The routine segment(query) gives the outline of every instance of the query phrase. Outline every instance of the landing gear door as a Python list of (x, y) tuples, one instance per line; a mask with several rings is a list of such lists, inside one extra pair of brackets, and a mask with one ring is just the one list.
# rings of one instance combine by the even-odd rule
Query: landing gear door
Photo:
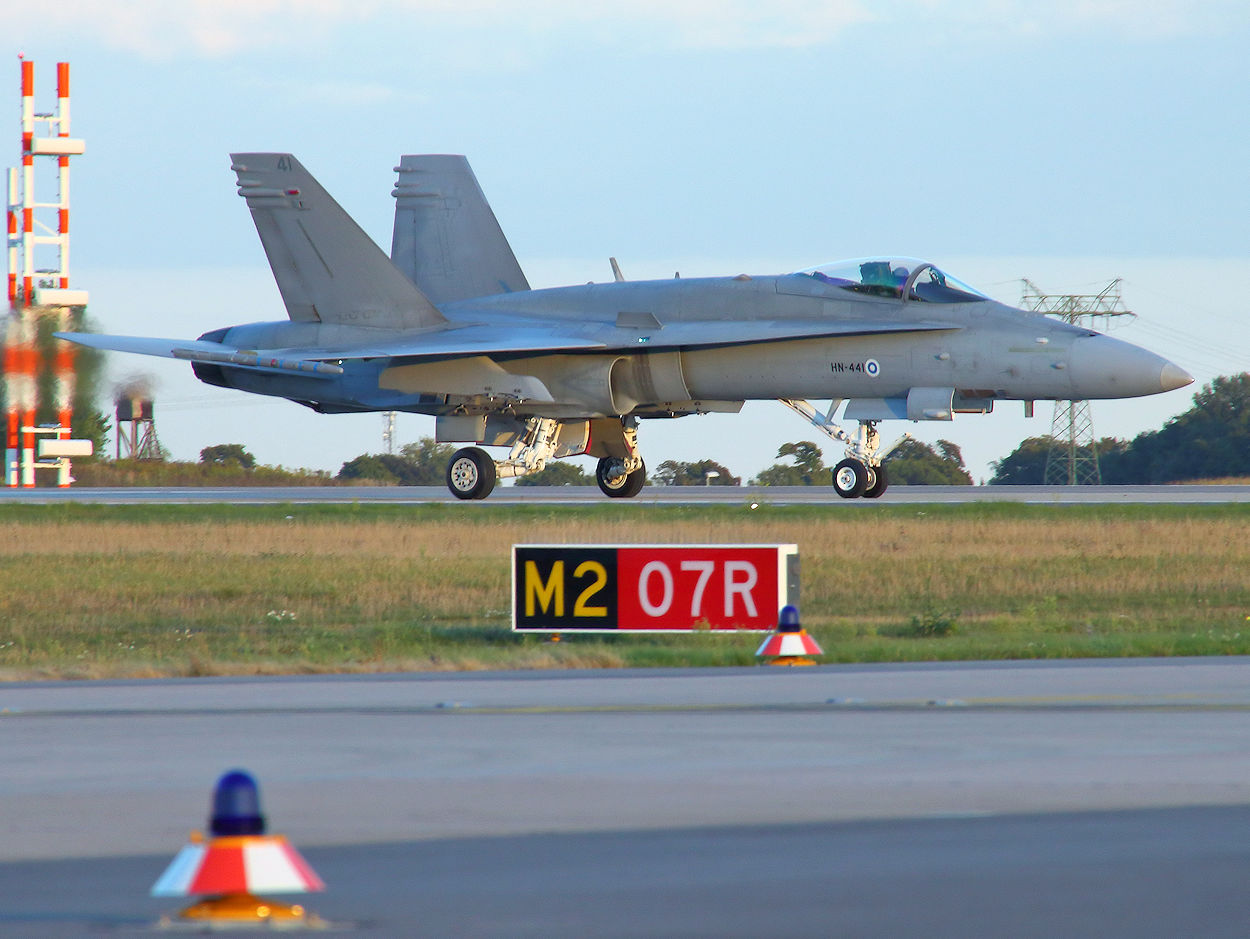
[(583, 454), (587, 451), (590, 443), (590, 421), (585, 419), (580, 421), (565, 421), (560, 423), (553, 444), (555, 458), (563, 458)]

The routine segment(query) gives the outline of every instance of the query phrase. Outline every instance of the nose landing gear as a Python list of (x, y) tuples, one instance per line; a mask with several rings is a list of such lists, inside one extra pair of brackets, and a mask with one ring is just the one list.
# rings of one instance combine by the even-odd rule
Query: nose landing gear
[(834, 400), (826, 414), (821, 414), (809, 402), (799, 399), (778, 399), (785, 405), (803, 417), (824, 434), (846, 446), (848, 457), (836, 465), (832, 472), (834, 490), (843, 498), (879, 498), (888, 488), (887, 474), (883, 461), (892, 451), (912, 436), (906, 433), (887, 448), (880, 448), (880, 437), (876, 427), (877, 421), (861, 420), (854, 436), (848, 433), (832, 420), (832, 416), (842, 401)]

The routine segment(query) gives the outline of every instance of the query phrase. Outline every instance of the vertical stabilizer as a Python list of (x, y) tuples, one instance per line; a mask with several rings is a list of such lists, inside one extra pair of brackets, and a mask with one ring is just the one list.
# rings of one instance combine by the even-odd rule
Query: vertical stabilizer
[(391, 259), (435, 304), (530, 289), (515, 256), (464, 155), (404, 155), (395, 171), (400, 175), (393, 195), (397, 199)]
[(446, 322), (444, 317), (292, 155), (277, 153), (243, 153), (231, 155), (241, 197), (245, 197), (289, 315), (292, 321), (319, 322), (401, 329), (428, 328)]

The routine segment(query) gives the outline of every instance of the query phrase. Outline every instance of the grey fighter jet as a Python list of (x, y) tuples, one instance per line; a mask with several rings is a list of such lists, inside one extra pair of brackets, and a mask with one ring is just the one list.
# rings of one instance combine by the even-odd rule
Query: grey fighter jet
[[(290, 153), (238, 153), (232, 165), (276, 279), (290, 320), (223, 327), (188, 340), (63, 333), (59, 337), (94, 348), (188, 360), (202, 382), (252, 393), (283, 397), (326, 414), (394, 410), (434, 415), (437, 440), (471, 444), (453, 454), (446, 483), (460, 499), (485, 499), (499, 478), (538, 472), (549, 460), (583, 454), (598, 457), (597, 482), (608, 497), (634, 497), (644, 485), (645, 467), (638, 445), (639, 420), (738, 411), (746, 400), (779, 399), (848, 449), (832, 473), (836, 491), (845, 498), (880, 496), (888, 486), (877, 424), (883, 420), (948, 421), (957, 413), (986, 413), (1000, 400), (1095, 399), (1150, 395), (1188, 385), (1192, 376), (1167, 360), (1126, 342), (996, 302), (925, 261), (881, 258), (839, 263), (778, 275), (625, 282), (613, 260), (613, 282), (532, 290), (463, 156), (404, 156), (399, 167), (392, 258), (386, 256)], [(833, 420), (844, 401), (841, 419), (859, 425), (848, 433)], [(481, 446), (508, 448), (503, 459), (493, 459)], [(834, 401), (823, 413), (806, 402), (808, 398)]]

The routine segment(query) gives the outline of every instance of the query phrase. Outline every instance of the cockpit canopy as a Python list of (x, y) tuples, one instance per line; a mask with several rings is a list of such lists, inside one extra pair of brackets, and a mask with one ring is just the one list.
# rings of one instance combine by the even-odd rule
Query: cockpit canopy
[(931, 263), (912, 258), (869, 258), (834, 262), (797, 272), (825, 283), (855, 292), (890, 298), (941, 303), (963, 303), (985, 301), (988, 297), (939, 269)]

